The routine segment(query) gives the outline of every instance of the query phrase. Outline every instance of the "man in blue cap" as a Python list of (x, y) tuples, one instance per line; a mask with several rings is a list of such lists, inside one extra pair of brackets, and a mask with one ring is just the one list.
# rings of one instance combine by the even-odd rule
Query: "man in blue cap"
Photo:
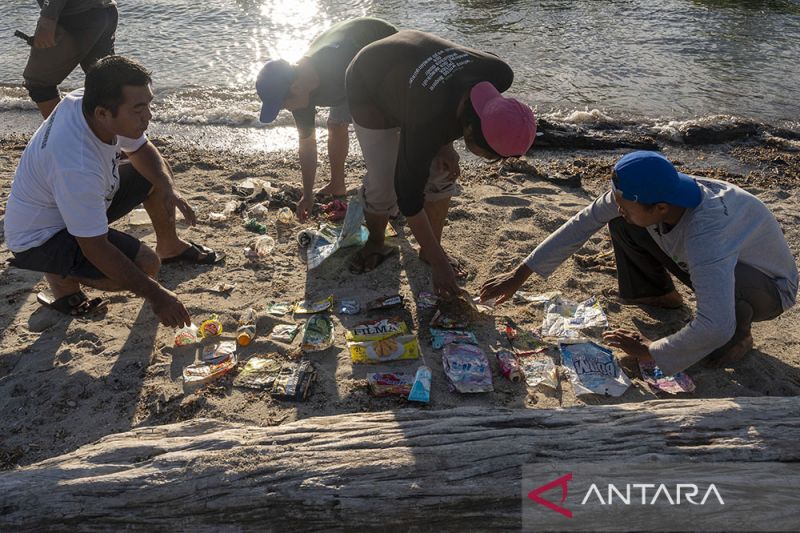
[(488, 280), (482, 287), (481, 298), (505, 301), (535, 272), (546, 278), (569, 256), (580, 248), (590, 236), (607, 224), (615, 253), (620, 296), (626, 303), (675, 308), (683, 304), (669, 273), (695, 291), (697, 303), (697, 316), (682, 329), (671, 335), (652, 341), (634, 331), (621, 328), (604, 334), (605, 342), (640, 359), (654, 358), (657, 365), (668, 375), (674, 374), (709, 356), (709, 362), (720, 365), (735, 362), (754, 346), (750, 330), (752, 322), (773, 319), (795, 304), (798, 282), (797, 266), (777, 220), (759, 199), (736, 186), (722, 181), (692, 177), (678, 172), (669, 160), (656, 152), (638, 151), (622, 157), (613, 169), (611, 189), (568, 221), (540, 244), (516, 269)]
[(282, 108), (292, 112), (298, 131), (300, 164), (303, 183), (303, 195), (297, 205), (296, 214), (301, 222), (306, 220), (313, 208), (315, 193), (313, 189), (317, 166), (317, 150), (315, 130), (316, 106), (330, 107), (327, 124), (328, 132), (328, 153), (331, 170), (331, 182), (315, 194), (334, 196), (346, 195), (344, 165), (349, 149), (348, 129), (351, 122), (345, 86), (345, 75), (348, 65), (359, 51), (367, 45), (397, 32), (396, 28), (382, 19), (363, 17), (342, 22), (333, 26), (317, 37), (295, 66), (281, 59), (267, 61), (257, 77), (256, 88), (262, 103), (260, 122), (267, 123), (274, 121)]

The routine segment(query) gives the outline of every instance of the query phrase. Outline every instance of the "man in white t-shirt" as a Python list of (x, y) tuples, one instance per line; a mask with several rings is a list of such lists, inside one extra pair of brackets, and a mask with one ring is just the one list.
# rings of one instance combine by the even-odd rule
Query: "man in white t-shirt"
[[(180, 261), (211, 265), (223, 258), (223, 254), (178, 238), (175, 226), (175, 207), (192, 226), (196, 221), (193, 209), (176, 190), (170, 169), (155, 146), (144, 135), (151, 118), (150, 104), (153, 97), (150, 74), (138, 63), (120, 56), (111, 56), (101, 60), (87, 73), (85, 88), (68, 94), (35, 133), (24, 151), (15, 175), (6, 209), (5, 232), (7, 245), (14, 256), (11, 264), (20, 268), (44, 272), (53, 296), (40, 294), (40, 302), (66, 314), (75, 316), (92, 312), (106, 304), (101, 298), (88, 299), (81, 289), (81, 284), (106, 291), (129, 290), (148, 300), (162, 323), (169, 326), (190, 325), (191, 319), (185, 307), (172, 292), (159, 285), (154, 279), (161, 263)], [(123, 217), (142, 202), (153, 223), (157, 239), (156, 251), (152, 250), (132, 236), (108, 227), (109, 223)], [(121, 161), (121, 150), (128, 155), (127, 161)]]

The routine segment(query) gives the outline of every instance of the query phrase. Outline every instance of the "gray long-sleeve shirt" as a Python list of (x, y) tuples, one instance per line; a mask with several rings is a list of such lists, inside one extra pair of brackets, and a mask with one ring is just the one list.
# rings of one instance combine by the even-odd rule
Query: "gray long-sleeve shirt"
[(40, 15), (53, 20), (57, 20), (62, 16), (67, 16), (81, 13), (96, 8), (101, 8), (116, 4), (115, 0), (37, 0), (41, 10)]
[[(649, 349), (660, 368), (667, 374), (674, 374), (692, 365), (729, 340), (735, 331), (734, 270), (738, 261), (753, 267), (773, 278), (779, 291), (784, 311), (794, 305), (798, 288), (798, 272), (796, 263), (776, 219), (765, 205), (756, 197), (734, 185), (716, 180), (695, 178), (702, 191), (702, 201), (698, 207), (686, 210), (680, 221), (667, 233), (659, 232), (657, 226), (648, 227), (649, 233), (662, 250), (690, 275), (697, 301), (697, 314), (691, 322), (673, 335), (654, 341)], [(568, 221), (540, 244), (524, 262), (529, 269), (546, 278), (568, 257), (578, 250), (593, 234), (619, 215), (617, 202), (613, 193), (608, 191)]]

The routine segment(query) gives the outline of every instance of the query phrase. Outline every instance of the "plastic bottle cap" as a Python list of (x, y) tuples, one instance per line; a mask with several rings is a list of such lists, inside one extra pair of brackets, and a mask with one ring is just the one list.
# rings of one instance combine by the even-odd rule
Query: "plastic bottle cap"
[(239, 344), (243, 346), (245, 346), (249, 345), (252, 339), (252, 337), (248, 334), (250, 333), (243, 332), (238, 335), (237, 339)]

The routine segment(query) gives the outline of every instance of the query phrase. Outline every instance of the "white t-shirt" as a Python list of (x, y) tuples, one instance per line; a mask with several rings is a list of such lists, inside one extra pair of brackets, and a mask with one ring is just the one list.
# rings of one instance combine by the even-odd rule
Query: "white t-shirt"
[(8, 248), (13, 252), (21, 252), (41, 245), (64, 228), (75, 237), (94, 237), (108, 232), (107, 211), (119, 186), (118, 164), (121, 151), (134, 152), (147, 142), (145, 135), (135, 140), (118, 136), (113, 144), (105, 144), (90, 130), (82, 111), (83, 88), (68, 94), (36, 131), (23, 153), (14, 177), (5, 215), (5, 235)]

